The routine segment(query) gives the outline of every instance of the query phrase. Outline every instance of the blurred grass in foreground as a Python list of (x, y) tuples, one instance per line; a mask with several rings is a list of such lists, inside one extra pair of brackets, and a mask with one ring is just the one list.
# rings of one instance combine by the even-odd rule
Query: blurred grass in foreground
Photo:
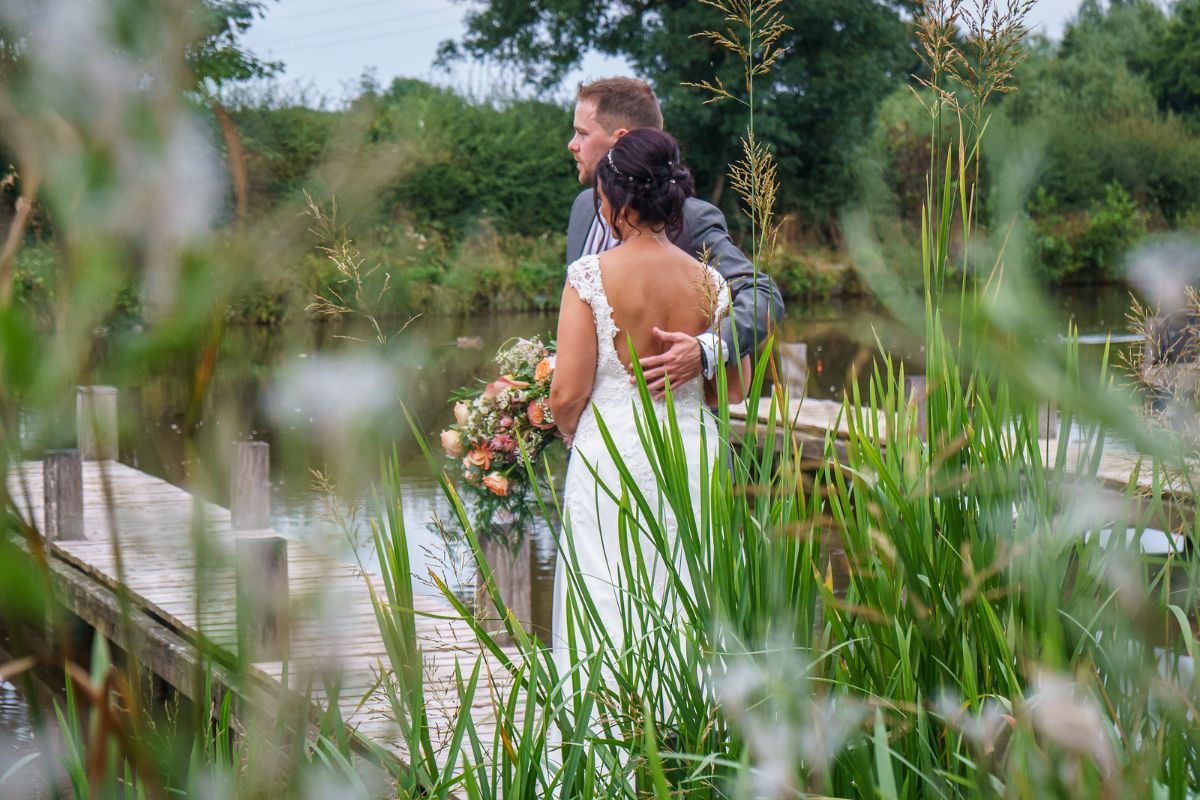
[[(1181, 552), (1146, 559), (1137, 547), (1146, 528), (1176, 526), (1193, 536), (1192, 506), (1170, 508), (1161, 494), (1102, 491), (1095, 476), (1108, 433), (1121, 434), (1174, 476), (1188, 477), (1186, 454), (1170, 437), (1146, 427), (1107, 375), (1080, 371), (1074, 345), (1046, 345), (1063, 331), (1023, 261), (1021, 209), (1036, 167), (1018, 148), (997, 152), (991, 234), (978, 232), (979, 155), (988, 125), (986, 101), (1021, 55), (1025, 6), (938, 1), (927, 3), (919, 30), (932, 75), (926, 101), (932, 142), (957, 131), (930, 162), (922, 218), (921, 294), (899, 292), (873, 231), (888, 221), (852, 214), (846, 232), (881, 301), (925, 338), (928, 415), (923, 439), (899, 368), (880, 356), (864, 393), (845, 399), (845, 462), (829, 439), (818, 463), (788, 435), (786, 394), (763, 392), (770, 347), (757, 365), (749, 408), (767, 408), (768, 420), (749, 431), (728, 465), (683, 463), (675, 426), (655, 420), (643, 386), (644, 444), (657, 468), (662, 496), (683, 523), (672, 537), (632, 479), (610, 489), (624, 504), (627, 644), (618, 650), (582, 591), (570, 612), (569, 633), (589, 655), (560, 675), (546, 648), (508, 621), (519, 655), (514, 659), (479, 627), (480, 640), (516, 677), (514, 692), (497, 695), (480, 665), (460, 665), (461, 704), (490, 703), (501, 724), (486, 739), (461, 715), (440, 757), (426, 718), (398, 480), (390, 467), (379, 474), (374, 535), (384, 573), (375, 611), (389, 654), (384, 680), (414, 760), (394, 775), (398, 796), (535, 797), (1187, 797), (1200, 787), (1194, 670), (1196, 566)], [(62, 440), (63, 401), (88, 375), (93, 336), (131, 281), (150, 314), (143, 336), (117, 357), (118, 370), (150, 369), (165, 358), (196, 364), (188, 443), (195, 491), (208, 495), (221, 481), (228, 444), (198, 422), (221, 415), (236, 429), (236, 413), (203, 405), (229, 299), (247, 273), (270, 266), (302, 222), (275, 218), (214, 247), (210, 227), (223, 171), (184, 98), (188, 5), (128, 3), (6, 8), (6, 32), (37, 23), (25, 70), (5, 75), (0, 114), (18, 149), (23, 186), (47, 205), (60, 235), (50, 338), (26, 309), (6, 300), (0, 308), (0, 471), (19, 455), (16, 413), (21, 406), (61, 410), (43, 429), (24, 432), (34, 450)], [(241, 797), (299, 797), (373, 793), (333, 714), (314, 731), (265, 719), (235, 734), (227, 708), (194, 707), (172, 718), (143, 702), (137, 663), (119, 664), (101, 642), (90, 652), (72, 652), (64, 634), (42, 643), (20, 631), (42, 627), (55, 606), (37, 533), (21, 525), (7, 496), (0, 559), (0, 611), (18, 652), (73, 676), (58, 713), (68, 797), (165, 797), (172, 793)], [(361, 460), (359, 419), (324, 434), (329, 460), (351, 476), (375, 472)], [(345, 158), (349, 212), (390, 167), (354, 153)], [(655, 592), (638, 559), (651, 547), (678, 569), (664, 594)], [(1035, 413), (1049, 401), (1077, 441), (1038, 439)], [(485, 581), (490, 573), (465, 509), (445, 484)], [(698, 466), (711, 476), (699, 497), (690, 496), (686, 472)], [(963, 106), (944, 88), (953, 81), (975, 99)], [(321, 388), (317, 372), (296, 378), (298, 391)], [(1102, 548), (1101, 530), (1134, 531)], [(43, 758), (2, 779), (14, 785)], [(544, 497), (542, 513), (557, 518), (554, 497)]]

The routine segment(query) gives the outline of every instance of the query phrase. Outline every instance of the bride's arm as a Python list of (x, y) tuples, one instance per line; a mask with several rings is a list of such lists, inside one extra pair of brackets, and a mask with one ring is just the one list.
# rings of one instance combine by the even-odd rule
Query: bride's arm
[(574, 435), (579, 419), (589, 400), (595, 375), (597, 356), (596, 329), (591, 308), (580, 296), (576, 289), (568, 283), (563, 292), (558, 323), (556, 358), (550, 393), (550, 403), (553, 417), (559, 431), (567, 438)]

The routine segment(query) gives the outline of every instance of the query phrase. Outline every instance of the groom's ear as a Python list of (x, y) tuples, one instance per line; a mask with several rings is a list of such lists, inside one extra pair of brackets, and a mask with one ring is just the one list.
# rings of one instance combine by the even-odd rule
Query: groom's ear
[(622, 127), (615, 130), (613, 134), (618, 140), (628, 133), (629, 133), (630, 129)]

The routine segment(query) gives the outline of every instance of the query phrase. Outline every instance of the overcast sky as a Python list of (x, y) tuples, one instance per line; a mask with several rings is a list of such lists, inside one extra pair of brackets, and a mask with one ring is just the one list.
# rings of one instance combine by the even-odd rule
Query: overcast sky
[[(414, 77), (452, 85), (486, 97), (504, 77), (491, 67), (464, 64), (451, 73), (432, 67), (438, 45), (443, 40), (462, 37), (463, 18), (473, 3), (444, 0), (281, 0), (269, 3), (266, 17), (255, 22), (244, 42), (258, 56), (283, 62), (286, 71), (279, 77), (286, 84), (303, 86), (335, 102), (347, 95), (366, 69), (374, 69), (380, 83), (385, 85), (396, 77)], [(1079, 4), (1079, 0), (1039, 0), (1029, 18), (1033, 28), (1056, 38)], [(577, 72), (568, 78), (567, 86), (584, 77), (599, 77), (628, 71), (623, 61), (591, 54)]]

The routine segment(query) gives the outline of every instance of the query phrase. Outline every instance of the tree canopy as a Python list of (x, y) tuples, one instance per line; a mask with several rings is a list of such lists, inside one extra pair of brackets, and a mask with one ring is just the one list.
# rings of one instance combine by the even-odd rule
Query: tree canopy
[[(489, 59), (521, 68), (533, 88), (552, 89), (591, 50), (627, 59), (638, 76), (650, 81), (662, 102), (667, 129), (679, 138), (702, 190), (720, 196), (726, 165), (738, 157), (746, 119), (733, 104), (702, 104), (708, 95), (680, 84), (719, 77), (728, 88), (741, 86), (742, 67), (728, 52), (692, 35), (728, 27), (719, 12), (694, 0), (598, 2), (591, 0), (491, 0), (467, 14), (467, 32), (461, 41), (443, 43), (439, 59), (444, 63), (459, 58)], [(780, 9), (792, 29), (779, 40), (785, 51), (769, 75), (757, 82), (754, 100), (756, 134), (775, 148), (783, 187), (782, 208), (811, 211), (828, 208), (832, 199), (845, 197), (852, 183), (849, 167), (855, 144), (863, 139), (879, 103), (916, 65), (902, 11), (912, 7), (910, 0), (785, 0)]]
[(1172, 17), (1156, 50), (1152, 81), (1162, 105), (1174, 111), (1193, 114), (1200, 110), (1200, 0), (1180, 0), (1174, 5)]
[(266, 4), (264, 0), (204, 0), (197, 9), (199, 35), (188, 49), (187, 59), (197, 82), (206, 82), (216, 86), (226, 83), (267, 76), (279, 71), (279, 63), (263, 61), (243, 47), (240, 40), (256, 18), (261, 15)]
[[(241, 39), (256, 18), (261, 16), (268, 0), (201, 0), (188, 9), (186, 24), (191, 38), (184, 53), (196, 85), (214, 88), (226, 83), (271, 75), (281, 69), (279, 64), (261, 60), (242, 46)], [(11, 77), (22, 70), (25, 57), (38, 43), (45, 21), (32, 4), (24, 9), (19, 8), (7, 17), (0, 17), (0, 78)], [(160, 19), (167, 13), (159, 3), (142, 0), (126, 0), (111, 4), (107, 20), (113, 41), (125, 45), (131, 54), (137, 55), (143, 48), (158, 45), (149, 21)]]

